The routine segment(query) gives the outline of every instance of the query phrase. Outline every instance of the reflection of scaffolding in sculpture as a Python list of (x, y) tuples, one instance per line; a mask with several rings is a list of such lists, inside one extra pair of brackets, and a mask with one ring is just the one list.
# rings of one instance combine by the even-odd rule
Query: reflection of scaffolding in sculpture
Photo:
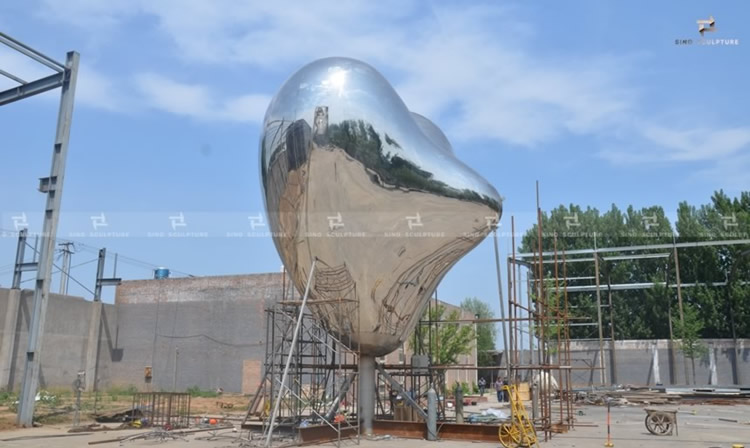
[[(294, 288), (284, 285), (284, 299), (266, 310), (266, 353), (263, 379), (251, 404), (243, 428), (263, 430), (266, 446), (283, 435), (296, 432), (298, 428), (319, 425), (331, 431), (333, 439), (339, 441), (359, 434), (359, 425), (356, 413), (358, 385), (356, 370), (359, 355), (356, 340), (351, 332), (335, 336), (328, 332), (317, 318), (326, 312), (318, 308), (330, 306), (334, 309), (347, 310), (346, 318), (352, 323), (359, 321), (357, 302), (333, 291), (350, 292), (350, 288), (337, 289), (329, 286), (342, 283), (329, 280), (340, 275), (340, 271), (332, 277), (324, 273), (313, 272), (313, 282), (321, 281), (324, 290), (330, 291), (330, 296), (320, 300), (294, 300)], [(342, 319), (341, 313), (335, 313), (334, 318)], [(261, 410), (261, 401), (266, 403)], [(287, 299), (287, 292), (293, 296)]]
[(314, 279), (316, 298), (307, 302), (311, 310), (328, 329), (333, 328), (347, 332), (344, 337), (350, 336), (358, 327), (357, 323), (358, 313), (357, 314), (358, 304), (356, 300), (356, 285), (346, 265), (334, 267), (322, 266), (316, 268)]

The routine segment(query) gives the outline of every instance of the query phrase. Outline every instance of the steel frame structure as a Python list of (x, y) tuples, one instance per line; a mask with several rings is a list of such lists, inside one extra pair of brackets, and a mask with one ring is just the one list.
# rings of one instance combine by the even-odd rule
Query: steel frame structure
[[(698, 283), (683, 284), (680, 280), (678, 249), (685, 248), (740, 245), (750, 245), (750, 239), (689, 242), (585, 249), (558, 251), (556, 236), (551, 250), (542, 246), (542, 216), (537, 183), (537, 246), (533, 252), (516, 253), (514, 219), (511, 217), (512, 237), (512, 253), (508, 258), (508, 317), (501, 320), (510, 326), (508, 359), (513, 381), (518, 383), (525, 372), (528, 378), (538, 377), (542, 387), (532, 388), (533, 420), (544, 431), (546, 440), (561, 427), (574, 428), (572, 384), (571, 375), (574, 370), (599, 371), (601, 385), (617, 383), (616, 374), (615, 327), (611, 292), (616, 290), (645, 289), (660, 285), (676, 289), (679, 315), (683, 319), (682, 287), (697, 287)], [(568, 295), (573, 292), (595, 291), (597, 306), (597, 326), (599, 347), (598, 366), (574, 367), (570, 349), (570, 326), (589, 324), (571, 323)], [(610, 284), (609, 278), (603, 286), (601, 280), (600, 261), (659, 259), (672, 260), (676, 283), (672, 285), (668, 282), (617, 284)], [(605, 381), (606, 372), (602, 307), (609, 308), (610, 336), (609, 381)], [(593, 277), (575, 278), (567, 277), (567, 263), (585, 262), (593, 264)], [(554, 403), (549, 380), (556, 374), (559, 386), (558, 403)], [(527, 299), (525, 303), (521, 300), (522, 272), (525, 268)], [(595, 280), (591, 285), (568, 286), (570, 280)], [(607, 292), (608, 304), (602, 304), (602, 288)], [(726, 282), (713, 283), (717, 286), (725, 286), (733, 280), (731, 274)], [(521, 358), (525, 349), (530, 353), (528, 363)], [(524, 333), (528, 335), (528, 347), (524, 342)], [(543, 266), (552, 264), (552, 268), (546, 271)], [(568, 258), (572, 255), (591, 257)], [(670, 358), (670, 365), (674, 368), (674, 360)], [(739, 382), (738, 372), (732, 372)], [(551, 272), (553, 278), (545, 278)], [(522, 329), (524, 322), (528, 329)]]
[[(567, 258), (563, 261), (554, 258), (555, 251), (542, 252), (542, 258), (536, 253), (517, 253), (508, 258), (508, 263), (528, 268), (531, 275), (529, 287), (535, 290), (545, 287), (544, 282), (539, 282), (539, 264), (553, 264), (557, 266), (562, 263), (581, 262), (593, 263), (594, 276), (590, 279), (595, 280), (593, 284), (569, 286), (568, 282), (573, 279), (563, 274), (562, 278), (556, 278), (555, 282), (561, 282), (564, 286), (566, 293), (595, 292), (597, 300), (597, 320), (593, 325), (597, 326), (599, 349), (597, 369), (600, 373), (600, 384), (617, 384), (616, 371), (615, 330), (612, 303), (612, 291), (618, 291), (640, 289), (649, 289), (660, 286), (676, 290), (678, 316), (683, 319), (682, 289), (700, 286), (698, 282), (682, 283), (680, 279), (679, 256), (679, 249), (741, 245), (750, 245), (750, 239), (729, 240), (689, 242), (678, 243), (582, 249), (564, 252), (566, 257), (572, 253), (583, 255), (595, 254), (590, 258)], [(675, 283), (663, 282), (610, 284), (608, 280), (602, 285), (600, 261), (637, 260), (663, 258), (668, 265), (668, 269), (675, 269)], [(723, 282), (713, 282), (712, 285), (725, 287), (730, 283), (729, 279)], [(670, 253), (641, 253), (649, 251), (671, 249)], [(602, 308), (607, 308), (610, 314), (608, 318), (602, 316)], [(607, 293), (607, 303), (602, 303), (602, 290)], [(609, 324), (610, 334), (607, 338), (604, 334), (604, 328)], [(670, 365), (674, 371), (674, 360), (670, 357)], [(605, 351), (605, 342), (609, 343), (610, 349)], [(732, 373), (739, 381), (738, 372)], [(687, 378), (687, 365), (685, 365), (685, 378)], [(605, 362), (608, 353), (610, 359)], [(670, 343), (674, 338), (670, 336)]]
[(79, 53), (72, 51), (67, 53), (65, 64), (57, 61), (5, 34), (0, 32), (0, 43), (56, 72), (43, 78), (28, 82), (20, 77), (0, 68), (0, 74), (20, 85), (0, 92), (0, 107), (56, 88), (61, 88), (61, 96), (56, 133), (53, 148), (50, 176), (40, 179), (39, 191), (46, 195), (46, 202), (39, 260), (36, 266), (37, 274), (35, 285), (24, 374), (17, 418), (17, 423), (22, 426), (32, 426), (42, 353), (43, 332), (46, 315), (60, 206), (62, 197), (66, 163), (79, 63)]

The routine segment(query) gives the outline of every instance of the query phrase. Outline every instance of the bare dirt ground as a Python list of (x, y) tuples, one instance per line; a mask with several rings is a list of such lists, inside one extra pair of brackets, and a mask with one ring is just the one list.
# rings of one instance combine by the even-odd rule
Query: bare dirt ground
[[(249, 402), (249, 398), (242, 395), (222, 395), (215, 397), (191, 397), (191, 414), (199, 420), (202, 416), (233, 420), (242, 418)], [(132, 408), (132, 395), (126, 392), (111, 391), (106, 393), (100, 393), (98, 397), (93, 394), (83, 394), (81, 401), (80, 421), (82, 425), (94, 423), (94, 418), (98, 415), (109, 415), (128, 410)], [(55, 398), (46, 402), (38, 400), (35, 414), (42, 425), (72, 425), (74, 417), (75, 396), (66, 391), (61, 392), (49, 391), (49, 395)], [(14, 398), (10, 398), (0, 408), (0, 431), (12, 431), (16, 429), (16, 413), (13, 404)], [(106, 426), (117, 426), (111, 422)]]
[[(678, 435), (656, 437), (647, 431), (644, 424), (646, 414), (641, 406), (612, 407), (611, 421), (612, 439), (615, 447), (622, 448), (650, 447), (683, 448), (731, 447), (735, 444), (742, 444), (750, 448), (750, 405), (743, 404), (733, 405), (687, 404), (665, 408), (677, 409)], [(67, 433), (72, 426), (67, 416), (54, 417), (42, 427), (27, 429), (18, 429), (13, 426), (14, 414), (3, 407), (0, 411), (0, 447), (37, 447), (44, 446), (66, 448), (89, 446), (89, 443), (148, 433), (147, 429), (110, 430), (90, 433), (76, 434)], [(552, 440), (544, 442), (540, 433), (540, 446), (559, 448), (601, 448), (606, 440), (606, 406), (576, 406), (576, 416), (579, 426), (565, 434), (555, 434)], [(113, 441), (99, 446), (162, 446), (166, 447), (223, 448), (243, 446), (239, 437), (247, 438), (248, 432), (230, 428), (217, 431), (195, 433), (182, 436), (174, 440), (155, 437), (149, 439), (119, 442)], [(217, 417), (220, 425), (233, 425), (238, 428), (248, 397), (238, 396), (223, 396), (215, 398), (193, 398), (192, 403), (192, 415)], [(380, 436), (373, 440), (362, 439), (359, 445), (366, 448), (426, 448), (438, 445), (442, 448), (464, 447), (473, 442), (461, 441), (450, 441), (430, 442), (423, 440), (408, 440)], [(125, 396), (103, 403), (113, 410), (127, 408), (130, 403)], [(502, 405), (490, 402), (475, 406), (468, 406), (465, 412), (479, 412), (489, 407), (504, 409)], [(353, 441), (342, 442), (342, 446), (357, 446)], [(481, 443), (481, 445), (500, 447), (499, 443)], [(82, 418), (82, 425), (90, 421), (90, 417)], [(225, 403), (233, 404), (232, 408), (227, 408)], [(336, 444), (325, 444), (330, 448)], [(106, 427), (116, 427), (115, 423)]]

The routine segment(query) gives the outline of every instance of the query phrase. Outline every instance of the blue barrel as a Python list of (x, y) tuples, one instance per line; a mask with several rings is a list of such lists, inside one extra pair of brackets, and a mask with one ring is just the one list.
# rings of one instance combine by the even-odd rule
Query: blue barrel
[(154, 270), (154, 278), (157, 279), (162, 279), (169, 278), (170, 271), (166, 268), (161, 267)]

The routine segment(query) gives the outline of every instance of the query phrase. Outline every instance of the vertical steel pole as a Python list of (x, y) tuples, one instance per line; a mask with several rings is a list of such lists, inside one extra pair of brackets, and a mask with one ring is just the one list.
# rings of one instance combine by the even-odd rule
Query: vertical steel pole
[[(680, 328), (684, 328), (684, 320), (683, 305), (681, 289), (680, 271), (679, 262), (678, 252), (675, 241), (673, 235), (673, 240), (674, 248), (673, 246), (675, 265), (675, 276), (677, 293), (679, 314), (680, 322)], [(689, 384), (688, 377), (688, 364), (687, 357), (683, 356), (684, 372), (685, 384)], [(734, 317), (730, 313), (730, 318)]]
[(616, 349), (614, 314), (612, 297), (611, 280), (610, 274), (608, 271), (607, 276), (608, 298), (610, 321), (610, 335), (611, 341), (610, 360), (611, 376), (610, 374), (612, 385), (617, 384), (617, 372)]
[(599, 347), (599, 360), (600, 384), (604, 386), (604, 363), (603, 334), (602, 321), (601, 302), (600, 285), (599, 254), (595, 247), (594, 255), (595, 277), (596, 290), (597, 312)]
[(47, 194), (39, 262), (33, 300), (33, 308), (29, 330), (29, 342), (27, 348), (25, 369), (17, 419), (18, 425), (31, 427), (39, 378), (42, 349), (42, 343), (52, 269), (56, 235), (63, 189), (65, 169), (73, 110), (79, 60), (79, 53), (70, 51), (67, 55), (62, 88), (56, 135), (54, 144), (50, 177), (39, 188)]
[(71, 242), (66, 242), (58, 244), (62, 247), (61, 251), (63, 255), (62, 267), (61, 272), (60, 281), (59, 294), (63, 295), (67, 294), (68, 290), (68, 281), (70, 270), (70, 266), (72, 253), (71, 246), (74, 244)]
[(20, 289), (21, 282), (23, 269), (22, 268), (22, 264), (24, 263), (26, 242), (28, 231), (25, 227), (19, 232), (14, 273), (12, 284), (12, 289)]
[(99, 249), (98, 261), (94, 294), (94, 301), (101, 301), (102, 283), (102, 279), (104, 274), (104, 270), (106, 257), (106, 248)]
[(504, 303), (503, 299), (499, 254), (496, 229), (494, 229), (493, 232), (494, 250), (495, 254), (496, 270), (501, 317), (501, 323), (503, 337), (504, 355), (506, 371), (506, 377), (509, 382), (510, 379), (510, 369), (508, 345), (508, 339), (506, 327), (506, 316)]

